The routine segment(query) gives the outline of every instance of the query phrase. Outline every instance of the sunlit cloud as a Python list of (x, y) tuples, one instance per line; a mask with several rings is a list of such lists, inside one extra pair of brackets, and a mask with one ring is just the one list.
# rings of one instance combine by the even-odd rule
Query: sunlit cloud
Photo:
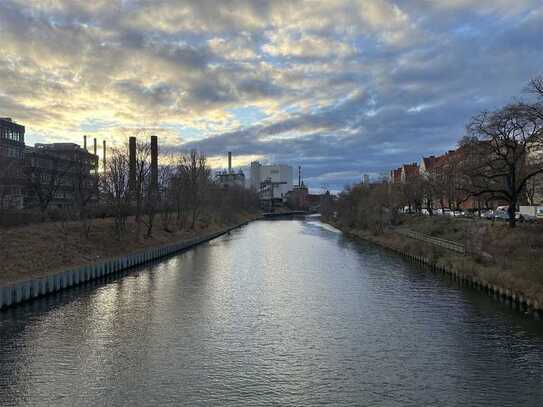
[(81, 141), (84, 134), (112, 146), (123, 146), (130, 134), (142, 138), (158, 134), (162, 151), (179, 152), (195, 148), (206, 153), (213, 168), (224, 168), (225, 151), (233, 151), (239, 167), (245, 167), (254, 159), (303, 165), (309, 183), (318, 188), (324, 179), (334, 190), (358, 179), (360, 174), (382, 174), (392, 167), (453, 147), (463, 132), (466, 121), (479, 110), (496, 108), (520, 93), (529, 79), (543, 70), (543, 13), (540, 0), (276, 0), (272, 1), (248, 0), (113, 0), (78, 1), (70, 0), (1, 0), (0, 5), (0, 36), (3, 42), (0, 57), (0, 116), (12, 117), (27, 127), (27, 142)]

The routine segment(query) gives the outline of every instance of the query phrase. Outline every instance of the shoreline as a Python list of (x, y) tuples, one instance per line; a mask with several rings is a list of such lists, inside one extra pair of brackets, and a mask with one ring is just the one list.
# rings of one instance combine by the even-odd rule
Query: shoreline
[[(510, 302), (513, 307), (517, 308), (523, 312), (531, 313), (537, 316), (542, 314), (543, 310), (543, 304), (538, 297), (533, 297), (515, 288), (501, 286), (498, 282), (490, 280), (480, 275), (481, 273), (476, 270), (472, 269), (470, 273), (462, 269), (461, 265), (454, 264), (463, 262), (461, 256), (447, 255), (442, 257), (436, 261), (430, 257), (418, 254), (408, 248), (400, 246), (395, 239), (408, 239), (392, 231), (388, 233), (393, 236), (389, 236), (382, 234), (377, 236), (368, 231), (345, 228), (332, 221), (320, 219), (324, 222), (336, 228), (348, 236), (355, 239), (361, 239), (377, 245), (385, 249), (390, 250), (416, 263), (429, 267), (431, 271), (444, 273), (449, 275), (455, 280), (484, 292), (498, 300), (504, 300)], [(426, 246), (426, 243), (418, 242), (419, 245)]]
[(4, 309), (73, 287), (119, 272), (138, 266), (155, 261), (162, 258), (189, 250), (199, 245), (210, 241), (248, 224), (253, 221), (260, 219), (261, 217), (255, 216), (236, 224), (225, 227), (213, 232), (199, 236), (189, 240), (173, 241), (168, 244), (150, 247), (99, 261), (91, 264), (84, 264), (74, 267), (69, 267), (61, 271), (52, 271), (42, 276), (13, 282), (0, 282), (0, 311)]

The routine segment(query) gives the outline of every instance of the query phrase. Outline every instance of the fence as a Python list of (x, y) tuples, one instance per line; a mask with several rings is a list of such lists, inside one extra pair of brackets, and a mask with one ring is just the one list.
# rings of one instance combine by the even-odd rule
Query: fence
[(425, 242), (434, 246), (440, 247), (464, 255), (466, 254), (466, 250), (465, 246), (457, 242), (452, 241), (431, 236), (422, 233), (407, 229), (397, 229), (396, 232), (410, 238)]

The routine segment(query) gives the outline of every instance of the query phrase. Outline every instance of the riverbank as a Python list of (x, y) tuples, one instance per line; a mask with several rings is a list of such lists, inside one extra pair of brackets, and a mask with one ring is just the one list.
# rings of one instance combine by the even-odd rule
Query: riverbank
[[(402, 219), (402, 224), (395, 228), (389, 228), (379, 233), (357, 228), (350, 228), (333, 221), (327, 222), (349, 235), (367, 240), (389, 249), (421, 260), (425, 263), (483, 287), (490, 287), (491, 291), (516, 301), (523, 301), (529, 308), (543, 310), (543, 266), (540, 254), (541, 233), (530, 226), (510, 230), (506, 224), (478, 223), (458, 219), (417, 217)], [(455, 241), (466, 246), (468, 250), (466, 256), (407, 237), (399, 232), (406, 229), (413, 230), (427, 235)]]
[(126, 231), (120, 240), (113, 237), (113, 219), (96, 219), (90, 222), (90, 231), (88, 236), (84, 236), (80, 222), (54, 222), (0, 229), (0, 287), (11, 285), (24, 281), (42, 278), (57, 274), (65, 270), (79, 268), (123, 256), (127, 256), (147, 249), (160, 247), (171, 244), (182, 244), (212, 235), (236, 225), (256, 219), (261, 215), (252, 213), (239, 213), (226, 221), (217, 218), (199, 220), (194, 229), (170, 227), (167, 232), (158, 222), (150, 238), (137, 237), (137, 226), (134, 219), (129, 219)]

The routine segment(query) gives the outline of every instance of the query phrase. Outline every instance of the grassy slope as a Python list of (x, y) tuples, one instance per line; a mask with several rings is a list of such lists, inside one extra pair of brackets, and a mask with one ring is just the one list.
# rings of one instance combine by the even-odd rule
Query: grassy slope
[(135, 223), (132, 219), (128, 225), (128, 230), (120, 241), (112, 237), (112, 219), (99, 219), (92, 221), (91, 232), (88, 240), (83, 236), (81, 224), (73, 222), (61, 223), (46, 223), (10, 228), (0, 229), (0, 285), (48, 275), (58, 272), (67, 268), (79, 266), (95, 262), (101, 259), (111, 258), (132, 253), (144, 248), (160, 246), (172, 242), (187, 241), (197, 237), (207, 235), (243, 221), (255, 218), (255, 215), (243, 214), (233, 221), (228, 222), (216, 221), (210, 223), (201, 221), (194, 230), (175, 230), (171, 232), (164, 231), (161, 227), (159, 218), (157, 219), (152, 238), (137, 240)]
[(387, 230), (382, 234), (376, 235), (368, 231), (356, 230), (346, 230), (351, 233), (385, 246), (430, 258), (437, 264), (498, 286), (522, 294), (543, 306), (543, 227), (539, 225), (520, 225), (512, 231), (506, 223), (476, 220), (476, 221), (442, 217), (406, 217), (400, 226), (438, 237), (459, 242), (475, 249), (473, 253), (467, 256), (457, 255), (444, 249), (440, 249), (400, 235), (391, 230)]

